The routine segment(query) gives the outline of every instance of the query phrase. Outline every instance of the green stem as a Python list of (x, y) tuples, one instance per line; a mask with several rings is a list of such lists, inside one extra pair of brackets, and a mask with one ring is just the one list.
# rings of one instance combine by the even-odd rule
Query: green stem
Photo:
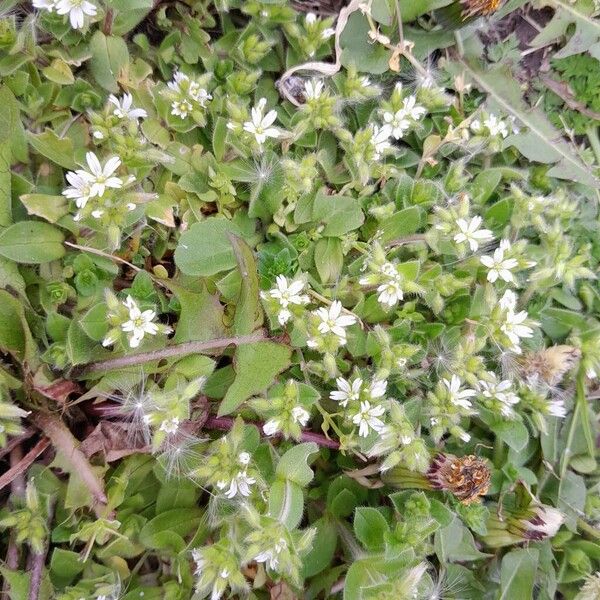
[(598, 133), (598, 126), (590, 125), (586, 130), (586, 134), (591, 147), (594, 153), (596, 159), (596, 163), (600, 166), (600, 139)]
[(580, 530), (597, 540), (600, 540), (600, 531), (589, 524), (582, 518), (577, 518), (577, 525)]
[(462, 37), (459, 30), (456, 30), (454, 33), (456, 44), (457, 51), (459, 56), (462, 57), (464, 56), (464, 46), (463, 42)]

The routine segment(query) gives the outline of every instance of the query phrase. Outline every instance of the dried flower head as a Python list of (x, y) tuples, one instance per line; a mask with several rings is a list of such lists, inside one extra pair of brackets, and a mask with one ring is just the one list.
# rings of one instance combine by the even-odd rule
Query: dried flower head
[(578, 362), (581, 356), (581, 351), (573, 346), (563, 345), (557, 345), (542, 350), (524, 355), (520, 362), (523, 376), (533, 381), (540, 381), (552, 387), (560, 383), (566, 373), (572, 369)]
[(450, 491), (464, 504), (471, 504), (487, 493), (490, 483), (490, 470), (485, 460), (473, 455), (459, 457), (449, 454), (439, 453), (434, 459), (427, 473), (427, 477), (435, 489)]
[(499, 8), (503, 1), (504, 0), (461, 0), (461, 2), (463, 9), (461, 14), (463, 19), (487, 15), (494, 13)]

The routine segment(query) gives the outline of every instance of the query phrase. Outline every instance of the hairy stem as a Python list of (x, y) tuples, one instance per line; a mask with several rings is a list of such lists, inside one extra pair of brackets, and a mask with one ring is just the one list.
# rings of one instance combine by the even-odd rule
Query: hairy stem
[[(44, 549), (39, 553), (34, 553), (32, 559), (32, 565), (30, 579), (30, 585), (28, 595), (28, 600), (38, 600), (43, 575), (43, 571), (50, 542), (48, 539), (44, 545)], [(54, 500), (48, 506), (47, 524), (48, 522), (48, 530), (50, 530), (50, 526), (54, 515)]]
[(49, 440), (43, 437), (18, 463), (13, 466), (0, 477), (0, 489), (4, 488), (5, 486), (9, 484), (29, 467), (36, 459), (39, 455), (43, 453), (50, 444)]
[(181, 357), (186, 355), (222, 349), (232, 345), (237, 346), (248, 344), (267, 339), (265, 332), (261, 330), (250, 335), (210, 340), (202, 342), (194, 341), (169, 346), (163, 349), (124, 356), (85, 364), (73, 370), (76, 376), (102, 372), (175, 357)]

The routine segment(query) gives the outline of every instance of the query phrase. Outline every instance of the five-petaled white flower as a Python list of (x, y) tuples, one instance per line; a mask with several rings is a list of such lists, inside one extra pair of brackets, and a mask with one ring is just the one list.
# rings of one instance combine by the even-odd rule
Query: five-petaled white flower
[[(252, 493), (250, 487), (257, 481), (253, 478), (248, 476), (246, 470), (238, 472), (236, 477), (229, 482), (229, 487), (225, 493), (225, 496), (229, 499), (234, 498), (238, 493), (242, 496), (247, 497)], [(224, 481), (218, 481), (216, 485), (218, 489), (223, 490), (228, 486), (228, 482)]]
[(404, 97), (402, 110), (405, 116), (410, 118), (415, 121), (419, 120), (425, 115), (427, 111), (423, 106), (417, 105), (415, 96), (412, 95), (405, 98)]
[(350, 382), (339, 376), (336, 380), (337, 390), (330, 392), (330, 399), (339, 402), (341, 406), (346, 407), (349, 402), (353, 402), (359, 400), (361, 389), (363, 384), (363, 380), (359, 378), (355, 378), (352, 382)]
[(506, 138), (508, 134), (508, 129), (505, 121), (499, 118), (494, 115), (491, 115), (483, 121), (484, 126), (487, 127), (491, 136), (500, 136)]
[(138, 347), (146, 334), (153, 335), (157, 335), (159, 328), (153, 321), (156, 316), (156, 312), (152, 310), (146, 310), (142, 312), (133, 298), (129, 295), (124, 302), (129, 311), (129, 320), (120, 325), (123, 332), (130, 333), (128, 339), (130, 347), (134, 348)]
[(369, 395), (371, 399), (374, 399), (382, 397), (385, 395), (387, 387), (387, 381), (384, 379), (376, 379), (372, 381), (372, 382), (369, 388)]
[(500, 413), (507, 418), (513, 415), (512, 407), (520, 401), (519, 397), (512, 390), (512, 382), (508, 380), (497, 381), (495, 375), (491, 374), (491, 381), (480, 380), (479, 385), (483, 397), (490, 399), (497, 399), (501, 404)]
[(109, 102), (114, 105), (113, 114), (114, 115), (121, 119), (137, 120), (141, 118), (146, 118), (147, 114), (146, 110), (132, 107), (134, 97), (129, 93), (125, 93), (121, 99), (112, 94), (109, 97)]
[(359, 437), (367, 437), (369, 434), (371, 429), (377, 432), (381, 431), (385, 424), (380, 418), (385, 412), (385, 408), (381, 405), (371, 406), (370, 402), (364, 400), (360, 405), (360, 411), (354, 416), (352, 420), (354, 424), (359, 425)]
[(467, 221), (466, 219), (460, 218), (456, 222), (460, 232), (454, 236), (454, 241), (459, 244), (464, 242), (468, 243), (472, 252), (476, 252), (480, 243), (490, 241), (493, 237), (492, 231), (485, 229), (480, 229), (482, 218), (478, 215)]
[(192, 106), (190, 102), (184, 99), (185, 100), (176, 100), (172, 102), (171, 107), (171, 115), (178, 116), (182, 119), (186, 119), (188, 115), (192, 110)]
[(460, 390), (462, 383), (459, 377), (455, 374), (453, 374), (450, 380), (442, 377), (442, 381), (448, 390), (449, 394), (450, 402), (455, 405), (469, 410), (472, 406), (472, 403), (467, 399), (476, 395), (476, 390), (468, 389)]
[(487, 280), (493, 283), (499, 278), (507, 282), (514, 283), (514, 278), (511, 269), (518, 267), (518, 261), (513, 258), (504, 258), (504, 252), (510, 249), (510, 242), (507, 240), (502, 240), (499, 247), (495, 250), (493, 256), (485, 255), (481, 257), (481, 263), (489, 269), (487, 276)]
[(382, 126), (372, 125), (371, 128), (372, 135), (370, 140), (374, 150), (373, 158), (378, 161), (384, 152), (392, 146), (389, 140), (392, 130), (388, 124)]
[(75, 201), (77, 208), (84, 208), (88, 201), (92, 196), (92, 186), (89, 175), (84, 172), (69, 172), (65, 175), (67, 180), (71, 185), (61, 193), (66, 197)]
[(385, 123), (391, 127), (391, 134), (396, 139), (401, 139), (411, 126), (411, 122), (407, 119), (404, 111), (401, 109), (394, 113), (387, 111), (383, 113), (383, 119)]
[(510, 308), (505, 315), (505, 322), (501, 325), (500, 329), (508, 338), (513, 345), (512, 351), (520, 355), (521, 351), (519, 343), (521, 338), (529, 338), (533, 336), (533, 328), (523, 324), (528, 317), (528, 313), (525, 311), (521, 311), (516, 313)]
[(345, 328), (351, 326), (356, 322), (356, 318), (352, 315), (342, 314), (342, 302), (335, 300), (328, 309), (323, 307), (317, 309), (314, 313), (321, 321), (318, 325), (318, 331), (323, 334), (332, 333), (339, 338), (341, 344), (345, 344), (346, 340), (346, 333)]
[(306, 426), (310, 417), (310, 413), (307, 410), (300, 406), (295, 406), (291, 412), (293, 420), (297, 423), (302, 426)]
[(251, 121), (244, 122), (243, 129), (254, 136), (259, 146), (262, 146), (268, 137), (277, 138), (280, 136), (280, 131), (275, 127), (271, 127), (277, 117), (277, 111), (271, 110), (265, 115), (263, 114), (267, 102), (266, 98), (261, 98), (256, 106), (251, 109)]
[(517, 297), (515, 293), (511, 290), (506, 290), (502, 296), (499, 301), (499, 306), (504, 310), (513, 311), (516, 307), (517, 301)]
[(276, 570), (279, 565), (279, 555), (283, 550), (287, 548), (287, 542), (282, 538), (271, 548), (263, 551), (257, 554), (254, 558), (255, 561), (259, 563), (265, 563), (269, 569)]
[(165, 420), (160, 424), (159, 430), (164, 432), (170, 435), (176, 433), (179, 427), (180, 423), (180, 419), (177, 417), (173, 417), (173, 418)]
[(265, 298), (270, 297), (275, 299), (279, 302), (281, 309), (278, 314), (278, 320), (281, 325), (285, 325), (291, 318), (292, 314), (288, 307), (291, 305), (304, 305), (308, 303), (310, 299), (306, 294), (301, 294), (306, 283), (301, 280), (293, 280), (290, 284), (284, 275), (278, 275), (276, 278), (276, 287), (266, 292), (261, 292), (261, 297)]
[(378, 297), (378, 301), (382, 304), (386, 305), (391, 308), (396, 305), (399, 301), (403, 299), (403, 291), (402, 291), (399, 278), (390, 278), (388, 281), (378, 286), (377, 291), (379, 293)]
[(49, 12), (53, 12), (56, 7), (56, 0), (33, 0), (32, 3), (33, 7), (37, 9), (45, 10)]
[(121, 164), (120, 158), (116, 156), (109, 158), (103, 167), (98, 158), (93, 152), (86, 152), (86, 161), (90, 172), (83, 170), (77, 170), (75, 173), (81, 177), (87, 179), (91, 186), (90, 193), (91, 197), (97, 196), (99, 197), (103, 196), (107, 188), (117, 189), (122, 187), (123, 181), (114, 174)]
[(318, 99), (321, 95), (324, 88), (324, 83), (320, 80), (307, 80), (304, 85), (305, 89), (304, 94), (306, 100), (313, 100)]
[(97, 7), (87, 0), (58, 0), (55, 7), (56, 11), (59, 15), (64, 15), (68, 14), (71, 25), (74, 29), (81, 29), (84, 24), (84, 19), (85, 15), (95, 17), (97, 13)]
[(272, 418), (264, 423), (263, 428), (264, 433), (269, 436), (273, 435), (279, 431), (281, 425), (279, 419)]

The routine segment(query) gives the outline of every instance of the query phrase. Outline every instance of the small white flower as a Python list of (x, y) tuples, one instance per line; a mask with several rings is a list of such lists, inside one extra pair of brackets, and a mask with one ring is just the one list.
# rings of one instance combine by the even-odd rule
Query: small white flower
[(490, 373), (492, 381), (479, 380), (479, 385), (481, 389), (482, 396), (489, 399), (497, 399), (502, 405), (500, 409), (502, 416), (509, 417), (513, 416), (513, 411), (512, 407), (520, 401), (519, 397), (511, 390), (513, 383), (509, 380), (497, 381), (495, 375)]
[(518, 261), (513, 258), (504, 259), (504, 251), (510, 249), (510, 242), (507, 240), (502, 240), (499, 248), (495, 249), (493, 256), (485, 255), (481, 257), (481, 263), (489, 269), (487, 276), (487, 280), (493, 283), (499, 278), (506, 282), (514, 283), (514, 278), (511, 269), (518, 267)]
[(461, 232), (454, 236), (454, 241), (457, 243), (467, 242), (469, 245), (472, 252), (476, 252), (480, 243), (490, 241), (493, 237), (492, 231), (485, 229), (479, 229), (483, 219), (479, 216), (475, 216), (468, 221), (461, 218), (457, 219), (457, 225), (460, 231)]
[(291, 410), (292, 417), (296, 423), (304, 427), (307, 424), (310, 417), (310, 413), (307, 410), (300, 406), (296, 406)]
[(225, 568), (220, 571), (219, 576), (224, 579), (226, 579), (228, 578), (230, 574), (228, 569)]
[(95, 130), (94, 132), (93, 130), (93, 135), (94, 139), (102, 140), (105, 136), (104, 135), (101, 131), (97, 130)]
[(515, 293), (511, 290), (506, 290), (501, 298), (499, 302), (499, 306), (504, 310), (514, 311), (516, 307), (517, 301), (517, 297)]
[(280, 423), (278, 419), (271, 418), (263, 426), (263, 432), (269, 436), (273, 435), (279, 431), (280, 427)]
[(410, 117), (412, 120), (417, 121), (423, 117), (427, 113), (426, 109), (422, 106), (416, 104), (416, 97), (412, 95), (405, 98), (404, 97), (402, 110), (405, 116)]
[(251, 457), (249, 453), (244, 451), (239, 454), (238, 459), (240, 463), (241, 464), (247, 466), (250, 462)]
[(266, 98), (261, 98), (256, 106), (251, 109), (251, 121), (246, 121), (243, 125), (243, 129), (254, 136), (259, 146), (262, 146), (268, 137), (277, 138), (281, 135), (279, 129), (271, 126), (277, 118), (277, 114), (275, 110), (271, 110), (265, 116), (263, 114), (266, 104)]
[(283, 309), (278, 313), (278, 320), (281, 325), (285, 325), (293, 315), (288, 308), (291, 305), (304, 305), (308, 303), (310, 299), (306, 294), (302, 294), (305, 284), (302, 280), (295, 280), (289, 283), (286, 277), (280, 274), (276, 278), (276, 287), (265, 293), (260, 293), (263, 298), (270, 297), (276, 299)]
[(44, 10), (51, 12), (56, 8), (56, 0), (33, 0), (32, 4), (34, 8)]
[(387, 380), (375, 379), (371, 384), (369, 390), (369, 395), (371, 399), (381, 398), (385, 395), (387, 387)]
[(312, 25), (317, 22), (317, 17), (315, 13), (309, 12), (308, 12), (305, 17), (305, 21), (307, 25)]
[(320, 80), (309, 80), (305, 82), (305, 93), (304, 93), (306, 100), (313, 100), (318, 99), (321, 95), (324, 88), (324, 83)]
[(508, 130), (507, 126), (505, 122), (494, 115), (490, 115), (483, 123), (488, 129), (491, 136), (500, 136), (506, 138), (508, 134)]
[(129, 320), (120, 325), (123, 332), (131, 333), (129, 340), (129, 344), (131, 348), (137, 348), (146, 334), (155, 335), (158, 333), (158, 326), (153, 321), (156, 316), (155, 311), (151, 310), (141, 311), (133, 298), (129, 295), (124, 303), (129, 310)]
[(197, 102), (204, 108), (208, 101), (212, 100), (212, 95), (205, 89), (200, 87), (200, 85), (196, 82), (191, 82), (190, 84), (188, 93), (190, 97)]
[(255, 483), (255, 479), (247, 475), (246, 471), (241, 471), (237, 474), (236, 478), (231, 480), (229, 488), (225, 494), (226, 497), (230, 499), (235, 497), (238, 493), (245, 497), (249, 496), (251, 492), (250, 486)]
[(172, 102), (171, 107), (171, 115), (178, 116), (182, 119), (186, 119), (189, 114), (192, 110), (192, 104), (187, 100), (177, 100)]
[(84, 24), (84, 19), (85, 15), (92, 16), (96, 16), (97, 12), (97, 7), (87, 0), (58, 0), (56, 4), (56, 12), (60, 15), (64, 15), (68, 14), (71, 25), (74, 29), (81, 29)]
[(342, 407), (346, 407), (349, 402), (359, 401), (363, 380), (359, 378), (354, 379), (351, 383), (343, 378), (340, 377), (336, 379), (337, 390), (330, 392), (330, 399), (339, 402)]
[(75, 172), (83, 178), (87, 178), (91, 185), (90, 196), (96, 196), (100, 197), (104, 195), (106, 188), (118, 189), (122, 187), (123, 183), (120, 178), (113, 175), (121, 164), (120, 158), (116, 156), (109, 158), (103, 167), (94, 152), (86, 152), (86, 160), (90, 173), (80, 170)]
[(74, 172), (69, 172), (65, 175), (67, 180), (71, 185), (61, 193), (66, 197), (75, 201), (77, 208), (84, 208), (88, 201), (92, 196), (92, 187), (91, 176), (84, 171), (78, 171)]
[(330, 38), (335, 35), (335, 29), (331, 28), (327, 28), (323, 30), (321, 34), (321, 38), (324, 40), (328, 40)]
[(401, 139), (411, 126), (411, 122), (407, 119), (403, 110), (399, 110), (394, 113), (387, 111), (383, 113), (383, 121), (390, 126), (392, 136), (396, 139)]
[(521, 353), (520, 346), (520, 338), (529, 338), (533, 336), (533, 328), (523, 324), (528, 317), (527, 311), (521, 311), (516, 313), (512, 310), (508, 310), (505, 319), (505, 323), (500, 328), (503, 333), (508, 337), (513, 346), (513, 351), (517, 353)]
[(391, 143), (388, 141), (392, 133), (392, 128), (387, 124), (380, 127), (376, 125), (371, 125), (372, 134), (371, 141), (374, 151), (373, 159), (379, 160), (384, 152), (391, 147)]
[(133, 98), (131, 94), (127, 93), (120, 99), (112, 94), (109, 96), (109, 100), (115, 107), (112, 114), (121, 119), (135, 120), (136, 121), (141, 118), (147, 118), (147, 112), (143, 109), (135, 108), (132, 106)]
[(339, 337), (341, 343), (345, 345), (346, 339), (346, 333), (345, 328), (351, 326), (356, 322), (356, 318), (352, 315), (342, 314), (342, 305), (340, 301), (334, 301), (328, 309), (323, 307), (317, 309), (314, 313), (321, 321), (318, 326), (319, 332), (323, 334), (332, 333)]
[(104, 210), (98, 209), (94, 209), (91, 214), (93, 218), (99, 219), (103, 216), (104, 212)]
[(476, 390), (468, 389), (460, 390), (462, 383), (460, 379), (457, 375), (453, 374), (450, 381), (442, 377), (442, 381), (448, 390), (451, 403), (465, 409), (469, 409), (472, 407), (472, 403), (467, 399), (476, 395)]
[(548, 404), (547, 408), (550, 415), (557, 417), (562, 418), (566, 417), (567, 411), (564, 400), (559, 398), (556, 398), (551, 400)]
[(378, 286), (377, 291), (379, 293), (378, 297), (378, 301), (382, 304), (386, 305), (391, 308), (396, 305), (399, 301), (403, 299), (403, 292), (400, 286), (400, 283), (398, 279), (390, 279), (390, 280)]
[(385, 409), (382, 405), (372, 406), (367, 400), (360, 403), (360, 411), (354, 416), (352, 420), (354, 424), (359, 425), (359, 437), (367, 437), (371, 429), (379, 433), (384, 428), (384, 422), (378, 418), (385, 413)]
[(180, 423), (180, 418), (174, 417), (163, 421), (158, 429), (170, 435), (174, 433), (178, 430)]

